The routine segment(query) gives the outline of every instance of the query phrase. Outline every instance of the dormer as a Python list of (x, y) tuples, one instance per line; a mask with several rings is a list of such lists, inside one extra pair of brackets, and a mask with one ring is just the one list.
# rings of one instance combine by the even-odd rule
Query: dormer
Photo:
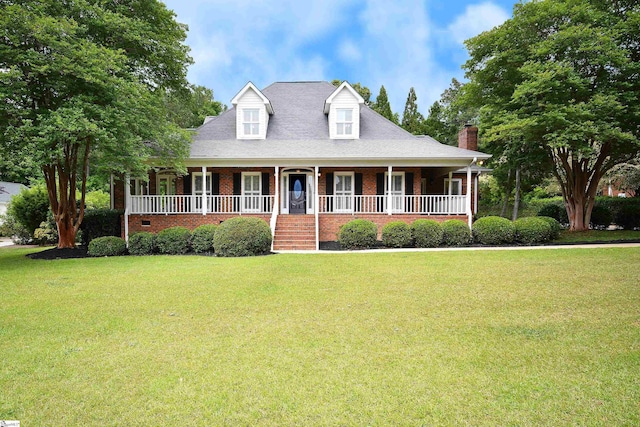
[(236, 139), (266, 139), (267, 129), (270, 115), (274, 113), (273, 107), (267, 97), (252, 83), (248, 82), (244, 87), (231, 101), (236, 110)]
[(324, 113), (328, 114), (329, 130), (329, 137), (332, 139), (359, 139), (360, 119), (360, 106), (364, 104), (364, 100), (356, 90), (345, 80), (325, 101), (324, 109)]

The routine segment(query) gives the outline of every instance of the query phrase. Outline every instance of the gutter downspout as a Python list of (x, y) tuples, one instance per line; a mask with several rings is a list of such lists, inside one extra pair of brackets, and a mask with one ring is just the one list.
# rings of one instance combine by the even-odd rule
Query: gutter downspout
[(314, 194), (315, 226), (315, 234), (316, 238), (315, 239), (316, 251), (320, 250), (319, 249), (319, 196), (318, 192), (319, 188), (319, 167), (315, 166)]
[(125, 186), (125, 207), (124, 218), (125, 236), (125, 240), (128, 248), (129, 228), (129, 216), (131, 200), (130, 181), (130, 177), (127, 173), (125, 176), (124, 188)]

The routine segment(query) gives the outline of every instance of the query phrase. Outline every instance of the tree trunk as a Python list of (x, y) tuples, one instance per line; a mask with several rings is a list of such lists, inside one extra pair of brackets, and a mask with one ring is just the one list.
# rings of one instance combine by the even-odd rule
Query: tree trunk
[(58, 231), (59, 238), (58, 243), (58, 248), (75, 248), (76, 229), (73, 225), (72, 222), (68, 216), (63, 214), (57, 218), (56, 222)]
[(514, 207), (513, 206), (512, 221), (517, 220), (518, 216), (519, 207), (520, 199), (521, 181), (520, 170), (520, 166), (517, 166), (516, 169), (515, 186)]
[(505, 218), (507, 214), (508, 202), (511, 190), (510, 184), (511, 182), (511, 169), (508, 170), (508, 174), (507, 181), (505, 187), (505, 195), (501, 213), (500, 216)]

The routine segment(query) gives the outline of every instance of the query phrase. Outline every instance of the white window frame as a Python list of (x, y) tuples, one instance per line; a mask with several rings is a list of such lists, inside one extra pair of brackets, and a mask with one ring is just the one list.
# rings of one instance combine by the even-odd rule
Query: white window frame
[[(251, 137), (255, 136), (256, 137), (260, 135), (260, 108), (244, 108), (242, 111), (242, 123), (243, 135), (248, 137), (251, 136)], [(247, 132), (247, 126), (249, 126), (249, 132)], [(247, 118), (247, 114), (250, 116)]]
[[(334, 196), (333, 211), (337, 213), (350, 213), (354, 211), (355, 178), (355, 173), (352, 171), (340, 171), (334, 172), (333, 193)], [(339, 177), (350, 177), (351, 181), (351, 190), (348, 192), (344, 190), (338, 190)]]
[(168, 191), (167, 195), (176, 195), (177, 191), (177, 179), (175, 175), (165, 174), (161, 174), (163, 175), (157, 175), (157, 179), (156, 192), (157, 195), (161, 195), (160, 192), (160, 183), (163, 179), (167, 179), (168, 182), (170, 186), (168, 189)]
[(133, 196), (145, 195), (149, 195), (149, 183), (147, 180), (140, 178), (131, 178), (130, 181), (130, 194)]
[[(405, 186), (405, 172), (392, 172), (391, 176), (392, 178), (392, 183), (394, 177), (401, 177), (401, 189), (391, 191), (392, 203), (392, 213), (404, 212), (405, 210), (404, 206)], [(389, 180), (388, 172), (385, 172), (384, 186), (385, 188), (384, 195), (385, 193), (385, 213), (387, 210), (387, 203), (389, 192), (388, 186)]]
[[(197, 190), (196, 182), (196, 178), (202, 178), (202, 172), (194, 172), (190, 175), (192, 175), (192, 185), (191, 187), (192, 191), (192, 195), (202, 195), (202, 191)], [(207, 195), (212, 195), (212, 172), (206, 172), (206, 186), (202, 188), (205, 190)]]
[[(241, 191), (242, 197), (241, 208), (242, 212), (254, 212), (259, 213), (262, 209), (262, 172), (242, 172), (241, 177), (242, 181), (241, 186)], [(258, 188), (257, 193), (259, 194), (254, 194), (256, 190), (254, 190), (250, 193), (246, 193), (245, 182), (245, 176), (258, 176)]]
[[(354, 124), (353, 115), (354, 113), (353, 108), (336, 108), (336, 135), (340, 137), (346, 137), (354, 135)], [(351, 116), (350, 121), (346, 118), (348, 112)], [(345, 118), (341, 118), (341, 114), (345, 114)], [(345, 132), (348, 128), (349, 132)]]
[[(451, 195), (463, 195), (462, 188), (462, 179), (460, 178), (452, 178), (451, 183), (452, 181), (452, 191)], [(449, 195), (449, 179), (445, 177), (444, 182), (444, 193), (445, 195)], [(454, 192), (457, 182), (458, 193)]]

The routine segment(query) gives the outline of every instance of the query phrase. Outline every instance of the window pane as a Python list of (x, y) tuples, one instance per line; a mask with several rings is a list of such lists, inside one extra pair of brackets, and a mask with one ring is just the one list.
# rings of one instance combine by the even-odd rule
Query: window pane
[(244, 134), (246, 135), (250, 135), (251, 133), (251, 124), (247, 123), (246, 123), (243, 125), (244, 129)]
[(345, 123), (344, 126), (344, 134), (347, 135), (351, 135), (352, 133), (352, 124), (350, 123)]
[(255, 123), (250, 125), (251, 127), (251, 134), (254, 135), (258, 135), (259, 133), (259, 124), (257, 123)]
[(344, 133), (344, 124), (342, 123), (337, 123), (337, 134), (339, 135), (343, 135)]
[(194, 175), (195, 187), (195, 192), (198, 193), (202, 193), (202, 176), (200, 175), (196, 175), (195, 177)]
[(351, 176), (345, 176), (344, 179), (344, 188), (346, 192), (351, 192), (352, 186), (352, 182)]
[(352, 121), (352, 110), (350, 109), (346, 109), (348, 110), (344, 110), (345, 115), (344, 120), (349, 122)]
[(335, 187), (336, 191), (342, 191), (342, 181), (341, 176), (336, 174), (334, 178), (335, 182)]

